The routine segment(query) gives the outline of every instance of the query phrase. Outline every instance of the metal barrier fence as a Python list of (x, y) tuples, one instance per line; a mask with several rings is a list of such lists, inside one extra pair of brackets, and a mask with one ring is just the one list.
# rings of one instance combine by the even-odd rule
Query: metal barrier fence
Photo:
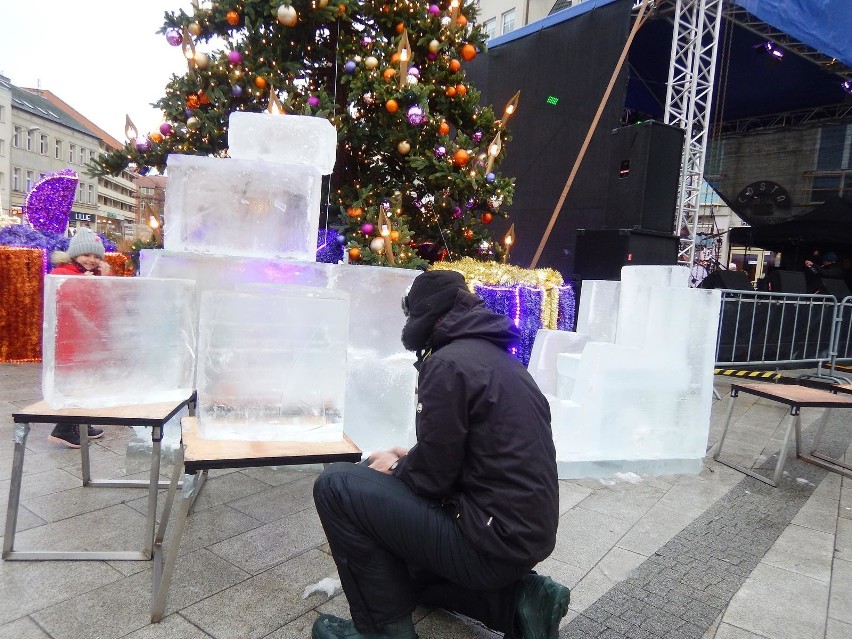
[(843, 347), (841, 358), (852, 357), (852, 297), (847, 297), (841, 302), (831, 295), (772, 293), (723, 289), (715, 365), (722, 367), (740, 365), (767, 365), (792, 367), (814, 365), (820, 368), (829, 362), (833, 373), (841, 341)]

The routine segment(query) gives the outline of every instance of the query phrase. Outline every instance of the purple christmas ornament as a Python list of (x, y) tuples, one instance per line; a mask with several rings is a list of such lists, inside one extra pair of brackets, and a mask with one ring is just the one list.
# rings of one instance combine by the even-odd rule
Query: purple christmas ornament
[(436, 147), (434, 152), (436, 157), (441, 158), (445, 157), (446, 153), (446, 148), (443, 146), (439, 146), (437, 147)]
[(435, 4), (431, 4), (428, 8), (429, 13), (434, 16), (440, 15), (441, 11), (441, 10), (439, 6)]
[(437, 58), (437, 54), (435, 53), (430, 52), (426, 54), (426, 56), (427, 60), (432, 61), (436, 60)]
[(307, 101), (310, 106), (316, 108), (320, 103), (320, 99), (316, 96), (310, 96)]
[(372, 45), (373, 39), (369, 36), (363, 36), (361, 40), (361, 45), (366, 48)]
[(231, 88), (231, 93), (233, 97), (241, 97), (243, 93), (243, 89), (242, 86), (238, 85), (232, 85)]
[(415, 126), (421, 126), (426, 123), (428, 119), (422, 107), (418, 105), (412, 105), (407, 112), (407, 119), (410, 125)]
[(240, 52), (235, 50), (233, 50), (228, 53), (227, 58), (229, 63), (233, 65), (238, 65), (242, 63), (242, 56)]
[(456, 219), (462, 218), (461, 217), (463, 213), (461, 208), (457, 206), (453, 208), (453, 218)]
[(473, 133), (472, 137), (473, 141), (478, 142), (482, 141), (483, 135), (482, 130), (478, 130)]
[(419, 68), (415, 67), (410, 67), (407, 71), (407, 75), (412, 76), (418, 78), (420, 77), (420, 73)]
[(363, 224), (360, 228), (361, 233), (366, 236), (371, 234), (375, 231), (375, 226), (371, 223), (368, 222)]
[(167, 137), (171, 135), (173, 131), (173, 126), (169, 123), (162, 123), (159, 128), (161, 134)]
[(490, 172), (488, 173), (487, 173), (485, 177), (486, 181), (490, 183), (494, 182), (494, 181), (496, 177), (494, 173)]
[(345, 63), (344, 68), (345, 72), (349, 73), (350, 74), (354, 73), (357, 67), (357, 63), (353, 60), (349, 60)]
[(182, 42), (183, 39), (180, 30), (174, 28), (170, 28), (166, 30), (165, 35), (167, 42), (172, 46), (179, 46)]
[(475, 201), (472, 197), (467, 200), (465, 205), (468, 209), (472, 209), (475, 205)]
[(134, 145), (136, 149), (141, 152), (148, 152), (151, 148), (151, 143), (149, 139), (140, 137), (135, 140)]

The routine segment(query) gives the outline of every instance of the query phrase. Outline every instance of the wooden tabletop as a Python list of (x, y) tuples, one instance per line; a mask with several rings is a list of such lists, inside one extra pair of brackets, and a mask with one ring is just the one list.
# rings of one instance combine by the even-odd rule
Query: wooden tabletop
[(844, 384), (836, 384), (832, 386), (833, 390), (839, 393), (852, 394), (852, 383), (846, 383)]
[(852, 395), (847, 396), (838, 394), (828, 390), (795, 384), (753, 383), (733, 383), (731, 387), (733, 395), (735, 389), (740, 392), (754, 395), (793, 406), (806, 407), (845, 408), (852, 408)]
[(206, 469), (306, 464), (342, 461), (357, 462), (361, 460), (361, 451), (344, 433), (343, 440), (327, 442), (250, 441), (246, 440), (222, 440), (200, 439), (197, 435), (198, 417), (184, 417), (181, 421), (181, 428), (184, 447), (184, 461), (186, 472), (191, 474)]
[(63, 423), (101, 425), (152, 426), (163, 425), (189, 403), (195, 399), (195, 393), (185, 399), (177, 401), (99, 408), (68, 408), (58, 409), (50, 407), (45, 401), (41, 401), (13, 413), (13, 422), (18, 423)]

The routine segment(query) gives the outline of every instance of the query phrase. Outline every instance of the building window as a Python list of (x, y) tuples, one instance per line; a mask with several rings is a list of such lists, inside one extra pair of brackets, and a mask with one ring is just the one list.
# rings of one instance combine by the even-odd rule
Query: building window
[(85, 165), (85, 156), (86, 150), (82, 147), (80, 147), (79, 156), (79, 164), (81, 165)]
[(512, 9), (502, 14), (502, 34), (510, 33), (515, 27), (515, 9)]
[(84, 202), (83, 190), (84, 190), (83, 184), (78, 184), (76, 199), (77, 202), (82, 203)]
[(21, 191), (21, 169), (17, 167), (13, 168), (12, 185), (12, 191)]
[[(5, 156), (5, 140), (1, 139), (0, 140), (0, 156)], [(2, 181), (0, 181), (0, 184), (2, 184)]]
[(26, 150), (28, 151), (32, 151), (33, 149), (33, 136), (34, 132), (31, 130), (27, 130), (26, 135)]
[(492, 39), (496, 34), (496, 18), (492, 18), (483, 22), (483, 29), (485, 33), (487, 39)]
[(48, 137), (45, 133), (40, 136), (40, 155), (47, 155), (48, 151)]
[(820, 132), (815, 169), (811, 175), (811, 182), (809, 194), (809, 201), (814, 203), (826, 201), (827, 197), (835, 196), (846, 197), (852, 196), (852, 125), (841, 124), (823, 127)]
[(6, 120), (6, 112), (5, 105), (0, 105), (0, 123), (4, 123)]
[(87, 203), (89, 204), (93, 204), (94, 202), (94, 185), (90, 184), (88, 186)]
[(21, 139), (22, 127), (18, 126), (15, 126), (12, 141), (13, 146), (16, 148), (20, 148)]
[(73, 164), (74, 162), (75, 157), (76, 153), (76, 145), (72, 144), (69, 144), (69, 149), (68, 160), (69, 164)]
[(34, 172), (31, 170), (26, 170), (26, 191), (29, 192), (34, 184)]
[(55, 141), (55, 151), (54, 156), (57, 160), (61, 159), (62, 147), (62, 142), (58, 137)]

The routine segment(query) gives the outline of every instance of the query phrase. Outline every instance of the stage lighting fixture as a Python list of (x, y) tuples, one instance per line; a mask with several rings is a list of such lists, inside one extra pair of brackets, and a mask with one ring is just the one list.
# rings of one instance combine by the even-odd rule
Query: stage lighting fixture
[(764, 50), (771, 56), (778, 60), (783, 59), (784, 55), (784, 51), (780, 48), (774, 42), (770, 41), (766, 41), (763, 45)]
[(845, 81), (841, 83), (841, 86), (844, 91), (849, 94), (852, 95), (852, 80), (845, 80)]

